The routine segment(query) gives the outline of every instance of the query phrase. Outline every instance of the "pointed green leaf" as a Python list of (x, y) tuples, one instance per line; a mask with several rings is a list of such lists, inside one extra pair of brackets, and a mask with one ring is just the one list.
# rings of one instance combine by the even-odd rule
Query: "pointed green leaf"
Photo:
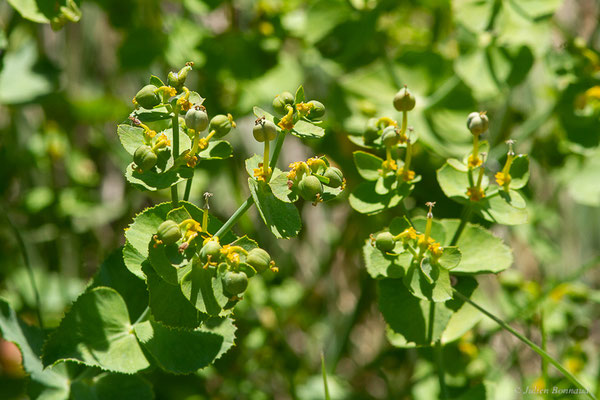
[(280, 200), (285, 202), (292, 203), (299, 199), (298, 195), (293, 191), (292, 191), (288, 185), (288, 180), (286, 172), (282, 172), (276, 175), (274, 173), (273, 176), (269, 182), (273, 195)]
[(349, 202), (353, 209), (361, 213), (369, 215), (377, 214), (387, 208), (391, 208), (397, 206), (404, 197), (392, 192), (385, 195), (376, 194), (375, 188), (376, 182), (361, 182), (349, 196)]
[(511, 189), (519, 189), (525, 186), (529, 179), (529, 160), (528, 155), (522, 154), (515, 157), (512, 163), (510, 168), (509, 173), (511, 177), (510, 186)]
[(219, 358), (233, 346), (235, 337), (235, 327), (229, 318), (213, 318), (208, 320), (200, 327), (192, 331), (170, 329), (154, 321), (148, 321), (135, 326), (135, 332), (143, 346), (156, 360), (160, 367), (168, 372), (178, 374), (190, 374), (209, 365)]
[(444, 302), (452, 298), (452, 294), (449, 274), (448, 270), (441, 268), (437, 265), (431, 263), (429, 258), (422, 258), (420, 265), (413, 264), (407, 271), (406, 275), (403, 279), (404, 284), (408, 287), (410, 292), (415, 296), (421, 299), (436, 302)]
[(304, 89), (302, 85), (300, 86), (299, 86), (295, 94), (295, 102), (296, 104), (304, 102), (305, 98)]
[(527, 223), (528, 219), (528, 212), (526, 208), (526, 202), (518, 192), (511, 190), (507, 194), (504, 190), (500, 189), (497, 194), (489, 196), (478, 203), (476, 209), (486, 220), (497, 223), (507, 225), (517, 225)]
[(292, 204), (282, 201), (274, 196), (268, 184), (249, 178), (248, 182), (251, 193), (260, 214), (263, 220), (277, 238), (290, 238), (296, 236), (301, 228), (301, 220), (297, 208)]
[(74, 361), (111, 371), (131, 374), (150, 366), (135, 337), (126, 304), (121, 296), (114, 289), (103, 287), (98, 287), (83, 294), (73, 305), (71, 309), (65, 316), (57, 330), (53, 332), (46, 342), (42, 359), (45, 366), (52, 365), (62, 361)]
[(149, 82), (151, 84), (157, 87), (165, 86), (162, 80), (158, 77), (154, 75), (151, 75)]

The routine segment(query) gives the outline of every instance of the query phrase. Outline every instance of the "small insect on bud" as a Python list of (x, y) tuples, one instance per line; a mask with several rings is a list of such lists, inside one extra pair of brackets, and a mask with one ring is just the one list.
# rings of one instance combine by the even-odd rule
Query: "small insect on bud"
[(277, 127), (272, 121), (268, 120), (263, 116), (263, 117), (256, 119), (254, 128), (253, 129), (253, 136), (258, 142), (262, 142), (274, 140), (277, 134)]

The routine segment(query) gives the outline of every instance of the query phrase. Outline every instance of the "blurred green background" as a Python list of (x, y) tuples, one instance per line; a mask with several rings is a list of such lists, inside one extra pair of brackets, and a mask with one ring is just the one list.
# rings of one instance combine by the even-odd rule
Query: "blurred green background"
[[(3, 217), (0, 227), (0, 292), (24, 318), (35, 323), (35, 302), (15, 235), (4, 215), (20, 230), (38, 282), (46, 324), (56, 327), (66, 307), (76, 298), (106, 256), (123, 243), (123, 230), (143, 207), (169, 199), (168, 193), (139, 193), (124, 180), (123, 171), (131, 161), (117, 140), (116, 125), (127, 120), (135, 93), (153, 74), (161, 77), (191, 61), (195, 63), (186, 85), (203, 95), (209, 115), (231, 112), (239, 126), (228, 138), (234, 147), (233, 159), (206, 162), (197, 170), (191, 200), (200, 205), (203, 192), (213, 192), (212, 211), (226, 220), (248, 194), (243, 161), (261, 148), (250, 135), (253, 105), (269, 108), (274, 95), (303, 84), (308, 97), (326, 104), (326, 137), (320, 141), (286, 140), (280, 166), (321, 153), (343, 169), (350, 191), (361, 181), (352, 162), (352, 152), (359, 148), (348, 138), (362, 134), (368, 117), (385, 115), (398, 119), (392, 105), (393, 94), (406, 83), (417, 98), (417, 107), (408, 118), (419, 137), (414, 168), (424, 178), (406, 204), (413, 214), (423, 213), (425, 201), (436, 201), (435, 217), (459, 217), (460, 207), (444, 197), (434, 176), (446, 157), (463, 155), (469, 149), (471, 137), (464, 123), (469, 112), (486, 109), (490, 118), (490, 160), (499, 160), (506, 151), (505, 140), (515, 138), (517, 152), (531, 154), (531, 180), (526, 190), (531, 223), (516, 227), (491, 227), (514, 249), (515, 265), (500, 276), (478, 279), (488, 295), (486, 305), (538, 342), (540, 338), (536, 320), (540, 303), (544, 307), (551, 352), (590, 382), (600, 382), (600, 300), (598, 263), (584, 264), (600, 254), (600, 2), (593, 0), (468, 0), (452, 1), (334, 0), (126, 1), (106, 0), (62, 1), (10, 0), (0, 5), (0, 188)], [(394, 349), (385, 338), (385, 324), (377, 308), (375, 283), (364, 271), (360, 250), (368, 234), (384, 227), (399, 210), (368, 217), (354, 212), (344, 199), (317, 207), (302, 205), (304, 229), (297, 239), (275, 241), (253, 209), (235, 229), (256, 239), (276, 260), (281, 272), (274, 278), (254, 279), (244, 301), (236, 308), (237, 346), (213, 366), (190, 376), (172, 376), (156, 371), (148, 375), (158, 399), (323, 399), (319, 354), (324, 351), (333, 399), (381, 399), (436, 398), (438, 388), (429, 350)], [(484, 319), (468, 336), (447, 347), (451, 394), (458, 398), (521, 398), (513, 389), (534, 384), (541, 374), (539, 359)], [(0, 398), (20, 398), (25, 382), (13, 347), (0, 342)], [(496, 387), (478, 392), (482, 380)], [(557, 385), (562, 382), (557, 371), (550, 371)], [(491, 170), (502, 167), (490, 161)]]

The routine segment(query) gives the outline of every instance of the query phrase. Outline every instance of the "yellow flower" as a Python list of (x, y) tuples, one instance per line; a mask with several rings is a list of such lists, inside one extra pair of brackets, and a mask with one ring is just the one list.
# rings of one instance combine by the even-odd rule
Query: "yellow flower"
[(305, 115), (309, 114), (310, 110), (313, 108), (313, 104), (311, 103), (305, 103), (304, 102), (296, 104), (296, 108), (300, 114)]
[(293, 113), (294, 111), (292, 107), (288, 108), (288, 112), (281, 120), (278, 124), (279, 127), (284, 130), (290, 130), (294, 128)]
[(258, 181), (262, 181), (266, 182), (268, 177), (271, 175), (272, 171), (273, 170), (269, 167), (266, 175), (265, 175), (263, 167), (263, 163), (259, 163), (257, 169), (256, 167), (253, 171), (254, 178), (255, 176)]
[(385, 173), (390, 172), (388, 171), (393, 171), (397, 170), (397, 164), (395, 160), (391, 159), (392, 160), (387, 160), (383, 161), (382, 166), (382, 172)]
[(416, 230), (412, 227), (409, 227), (399, 234), (397, 237), (405, 243), (409, 240), (414, 240), (417, 238), (417, 234)]

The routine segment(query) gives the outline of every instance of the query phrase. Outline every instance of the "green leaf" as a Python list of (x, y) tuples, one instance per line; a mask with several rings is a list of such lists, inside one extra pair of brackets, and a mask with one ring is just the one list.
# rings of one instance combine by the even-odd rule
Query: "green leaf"
[(135, 332), (143, 346), (156, 360), (160, 367), (168, 372), (178, 374), (190, 374), (209, 365), (219, 358), (233, 346), (235, 337), (235, 327), (229, 318), (213, 318), (206, 321), (201, 327), (191, 331), (170, 329), (156, 322), (148, 321), (135, 326)]
[(165, 86), (162, 80), (158, 77), (154, 75), (151, 75), (149, 82), (151, 84), (157, 87)]
[(193, 176), (193, 170), (185, 166), (173, 169), (169, 169), (162, 172), (157, 172), (152, 170), (142, 173), (134, 170), (132, 164), (128, 164), (126, 171), (125, 176), (128, 181), (137, 188), (141, 190), (153, 191), (170, 188), (172, 185), (185, 181)]
[(458, 247), (454, 246), (444, 246), (442, 256), (437, 260), (438, 264), (442, 267), (449, 270), (455, 268), (460, 263), (461, 259), (461, 252)]
[(383, 159), (369, 153), (361, 151), (355, 151), (353, 154), (354, 162), (361, 177), (369, 181), (375, 181), (380, 178), (380, 174), (379, 170), (382, 168)]
[(507, 225), (515, 225), (527, 223), (528, 219), (528, 212), (526, 208), (526, 202), (519, 193), (510, 189), (508, 194), (500, 188), (496, 193), (485, 198), (478, 203), (476, 209), (486, 220), (497, 223)]
[[(435, 241), (443, 244), (446, 240), (446, 230), (443, 225), (439, 220), (433, 219), (432, 222), (430, 235)], [(417, 232), (421, 233), (425, 233), (427, 222), (427, 218), (420, 216), (412, 219), (413, 226)]]
[(430, 262), (429, 258), (422, 258), (420, 265), (413, 264), (407, 271), (406, 275), (403, 279), (403, 283), (408, 287), (410, 292), (415, 296), (421, 299), (436, 302), (443, 302), (452, 298), (452, 294), (449, 274), (448, 270), (441, 268), (437, 265)]
[(301, 103), (304, 102), (305, 98), (303, 86), (299, 86), (295, 94), (295, 104)]
[[(368, 240), (363, 247), (363, 254), (367, 271), (371, 277), (375, 279), (382, 278), (400, 278), (404, 276), (412, 259), (412, 256), (408, 251), (397, 255), (383, 252), (378, 249), (371, 244), (370, 240)], [(397, 243), (397, 248), (400, 248), (401, 244)]]
[(83, 294), (73, 305), (71, 309), (65, 316), (57, 330), (53, 332), (46, 342), (42, 359), (45, 366), (53, 365), (63, 361), (74, 361), (111, 371), (131, 374), (146, 368), (150, 365), (144, 355), (134, 335), (126, 304), (121, 296), (114, 289), (103, 287), (98, 287)]
[(382, 195), (377, 193), (375, 189), (376, 183), (371, 181), (369, 182), (361, 182), (349, 196), (349, 202), (353, 209), (361, 213), (369, 215), (377, 214), (387, 208), (391, 208), (397, 206), (404, 197), (392, 192)]
[(318, 139), (322, 138), (325, 134), (324, 129), (320, 127), (309, 122), (303, 120), (299, 120), (294, 126), (291, 132), (294, 135), (300, 138)]
[[(436, 306), (433, 321), (430, 321), (429, 316), (430, 302), (416, 297), (408, 290), (400, 279), (383, 279), (378, 281), (379, 297), (379, 306), (384, 318), (389, 326), (394, 332), (402, 335), (408, 345), (411, 343), (418, 346), (428, 346), (440, 338), (452, 314), (452, 310), (448, 309), (443, 302)], [(431, 330), (431, 336), (428, 334)]]
[[(446, 343), (459, 339), (463, 334), (474, 326), (481, 318), (481, 313), (473, 313), (473, 307), (457, 298), (445, 302), (434, 303), (433, 322), (430, 321), (430, 310), (432, 303), (426, 300), (418, 299), (412, 295), (399, 279), (383, 279), (378, 281), (379, 303), (380, 309), (388, 325), (388, 337), (394, 346), (399, 347), (429, 346), (439, 339)], [(477, 281), (470, 277), (460, 277), (455, 288), (467, 297), (472, 298), (477, 287)]]
[(52, 75), (36, 67), (38, 56), (38, 52), (35, 41), (30, 38), (26, 38), (15, 50), (7, 52), (4, 56), (2, 69), (0, 71), (0, 104), (16, 104), (30, 102), (41, 96), (51, 93), (55, 86), (55, 82), (48, 78)]
[(188, 272), (182, 278), (180, 283), (182, 293), (200, 312), (214, 316), (219, 315), (223, 308), (227, 306), (229, 302), (229, 298), (223, 293), (223, 287), (221, 277), (217, 272), (217, 268), (212, 267), (204, 268), (200, 263), (192, 262)]
[[(148, 246), (153, 236), (157, 231), (160, 224), (167, 219), (167, 215), (172, 209), (172, 203), (166, 202), (146, 209), (135, 217), (132, 223), (125, 232), (125, 236), (130, 246), (138, 252), (140, 258), (146, 259), (149, 255)], [(179, 204), (184, 207), (192, 218), (197, 221), (202, 221), (204, 212), (194, 204), (180, 200)], [(209, 214), (207, 231), (212, 234), (216, 233), (222, 224), (217, 218)], [(235, 235), (230, 232), (220, 238), (221, 244), (226, 244), (236, 239)]]
[(273, 195), (278, 199), (285, 202), (292, 203), (298, 200), (299, 198), (298, 194), (293, 191), (289, 188), (288, 183), (287, 172), (282, 172), (278, 174), (273, 173), (273, 176), (269, 182)]
[[(178, 285), (179, 281), (179, 270), (188, 264), (191, 259), (194, 249), (190, 248), (184, 253), (179, 252), (177, 244), (164, 245), (164, 244), (155, 246), (151, 241), (148, 246), (149, 261), (157, 274), (165, 281), (172, 285)], [(143, 272), (147, 271), (145, 268)]]
[(104, 373), (91, 379), (73, 381), (71, 389), (72, 394), (71, 397), (74, 400), (128, 400), (132, 399), (147, 400), (151, 400), (155, 398), (150, 383), (138, 375), (128, 375), (108, 373)]
[(525, 186), (529, 179), (529, 159), (527, 155), (522, 154), (515, 157), (512, 163), (509, 172), (510, 177), (511, 175), (510, 188), (513, 189), (519, 189)]
[(268, 121), (274, 122), (274, 116), (270, 113), (259, 107), (255, 106), (254, 108), (253, 106), (253, 112), (256, 117), (259, 118), (265, 117), (265, 119), (270, 120)]
[(269, 185), (263, 182), (259, 182), (249, 177), (248, 182), (251, 193), (260, 214), (263, 220), (277, 238), (290, 238), (297, 235), (301, 228), (301, 221), (298, 211), (294, 205), (283, 201), (274, 196)]
[(130, 272), (139, 278), (143, 280), (145, 277), (142, 271), (142, 267), (144, 263), (149, 263), (143, 255), (142, 255), (127, 241), (123, 249), (123, 258), (125, 265)]
[[(459, 265), (452, 270), (453, 274), (468, 274), (497, 273), (509, 268), (513, 261), (513, 257), (510, 248), (504, 244), (501, 239), (495, 236), (485, 229), (477, 225), (468, 223), (458, 241), (457, 246), (460, 250), (461, 254), (461, 260)], [(441, 221), (447, 232), (446, 239), (446, 243), (449, 243), (459, 225), (460, 221), (455, 219), (445, 219)]]
[(53, 366), (45, 369), (40, 358), (44, 339), (44, 335), (41, 329), (28, 325), (18, 318), (15, 312), (6, 301), (0, 298), (0, 332), (4, 340), (11, 342), (17, 345), (21, 353), (24, 370), (30, 375), (29, 391), (31, 398), (41, 398), (55, 400), (66, 400), (69, 396), (69, 376), (64, 365)]
[(149, 295), (149, 304), (151, 312), (155, 320), (167, 326), (179, 328), (193, 329), (199, 326), (201, 322), (205, 319), (183, 294), (179, 285), (173, 285), (160, 278), (160, 276), (152, 269), (147, 267), (143, 270), (147, 278), (147, 282)]
[[(455, 166), (448, 163), (445, 163), (441, 168), (437, 170), (437, 179), (440, 186), (445, 195), (450, 198), (461, 198), (468, 199), (466, 192), (468, 187), (470, 186), (467, 172), (459, 170)], [(474, 179), (478, 179), (475, 176)]]
[(250, 177), (254, 178), (254, 169), (255, 169), (259, 168), (259, 164), (263, 162), (263, 157), (256, 154), (253, 155), (253, 156), (245, 160), (245, 164), (246, 170)]
[(117, 291), (121, 296), (125, 302), (131, 319), (137, 319), (145, 310), (148, 304), (148, 295), (144, 281), (137, 276), (131, 273), (126, 267), (124, 261), (124, 248), (119, 248), (113, 252), (104, 260), (87, 290), (90, 290), (99, 287), (109, 287)]
[(232, 157), (233, 153), (233, 149), (229, 142), (222, 140), (215, 141), (209, 141), (207, 148), (204, 149), (198, 152), (197, 157), (201, 160), (211, 160), (224, 159)]

